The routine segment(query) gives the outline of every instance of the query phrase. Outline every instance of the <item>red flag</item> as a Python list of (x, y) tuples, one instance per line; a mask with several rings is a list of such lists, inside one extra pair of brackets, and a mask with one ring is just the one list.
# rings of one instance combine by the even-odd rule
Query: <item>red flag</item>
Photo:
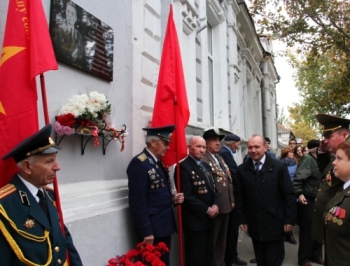
[(35, 77), (39, 74), (48, 70), (58, 69), (48, 29), (47, 22), (41, 0), (10, 0), (9, 4), (5, 31), (0, 63), (0, 169), (0, 187), (6, 184), (12, 177), (16, 171), (15, 162), (10, 159), (2, 162), (1, 158), (22, 140), (38, 130), (37, 94)]
[(173, 17), (173, 11), (171, 5), (167, 25), (166, 33), (164, 41), (161, 61), (158, 80), (157, 90), (155, 99), (153, 116), (151, 126), (163, 126), (171, 124), (175, 124), (176, 128), (172, 136), (170, 146), (162, 160), (165, 165), (169, 166), (177, 162), (187, 156), (187, 150), (185, 133), (185, 129), (188, 123), (190, 113), (188, 103), (185, 83), (180, 49), (177, 34), (176, 28)]

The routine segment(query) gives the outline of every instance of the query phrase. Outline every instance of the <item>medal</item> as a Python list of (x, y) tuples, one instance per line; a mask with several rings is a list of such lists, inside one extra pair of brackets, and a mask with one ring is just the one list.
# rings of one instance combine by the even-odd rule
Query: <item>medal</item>
[(338, 218), (337, 223), (340, 227), (343, 223), (344, 222), (340, 219), (339, 220)]
[(27, 219), (25, 223), (24, 222), (24, 226), (28, 229), (32, 229), (31, 228), (35, 227), (35, 221), (32, 219)]
[(337, 219), (338, 221), (337, 217), (333, 217), (332, 220), (333, 223), (337, 223)]

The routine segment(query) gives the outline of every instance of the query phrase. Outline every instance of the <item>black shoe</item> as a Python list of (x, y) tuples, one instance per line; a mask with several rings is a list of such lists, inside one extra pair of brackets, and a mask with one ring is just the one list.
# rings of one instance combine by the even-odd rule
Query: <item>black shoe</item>
[(293, 234), (289, 234), (284, 240), (284, 241), (289, 243), (292, 244), (296, 245), (297, 243), (297, 242), (294, 237)]
[(256, 258), (252, 259), (251, 258), (250, 263), (257, 263)]
[(247, 262), (244, 261), (239, 259), (238, 257), (233, 263), (235, 265), (247, 265)]

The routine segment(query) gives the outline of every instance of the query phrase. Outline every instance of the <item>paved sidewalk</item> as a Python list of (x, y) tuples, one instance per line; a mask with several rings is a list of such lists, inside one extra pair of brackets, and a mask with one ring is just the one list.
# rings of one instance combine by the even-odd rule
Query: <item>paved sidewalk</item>
[[(248, 266), (256, 266), (256, 264), (249, 263), (250, 260), (255, 257), (254, 254), (251, 239), (246, 233), (240, 232), (239, 236), (238, 245), (238, 255), (240, 259), (245, 261), (248, 262)], [(285, 266), (298, 266), (297, 256), (298, 250), (298, 243), (297, 245), (293, 245), (287, 242), (285, 242), (285, 257), (284, 261), (282, 265)], [(293, 227), (293, 233), (296, 240), (299, 244), (299, 237), (298, 226)], [(310, 263), (314, 266), (320, 265), (315, 263)]]

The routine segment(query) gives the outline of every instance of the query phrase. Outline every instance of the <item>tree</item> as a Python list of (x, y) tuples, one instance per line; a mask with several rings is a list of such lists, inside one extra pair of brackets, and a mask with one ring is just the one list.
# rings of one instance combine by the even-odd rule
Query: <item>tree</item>
[(311, 121), (314, 123), (311, 123), (307, 120), (306, 120), (302, 114), (302, 109), (299, 104), (297, 104), (293, 107), (289, 107), (288, 110), (290, 114), (290, 116), (288, 120), (291, 129), (295, 136), (304, 140), (302, 141), (310, 141), (308, 140), (319, 138), (318, 133), (317, 127), (319, 127), (319, 125), (316, 120), (315, 116), (313, 116), (313, 120)]
[(300, 115), (305, 117), (307, 123), (315, 124), (314, 115), (320, 112), (343, 116), (350, 112), (350, 107), (346, 100), (349, 96), (350, 91), (347, 87), (350, 81), (350, 1), (310, 0), (252, 0), (251, 12), (262, 32), (271, 32), (273, 37), (285, 42), (288, 47), (294, 47), (297, 55), (304, 54), (304, 60), (297, 60), (295, 56), (291, 56), (291, 64), (297, 71), (296, 77), (298, 89), (303, 100), (296, 107), (300, 109)]

